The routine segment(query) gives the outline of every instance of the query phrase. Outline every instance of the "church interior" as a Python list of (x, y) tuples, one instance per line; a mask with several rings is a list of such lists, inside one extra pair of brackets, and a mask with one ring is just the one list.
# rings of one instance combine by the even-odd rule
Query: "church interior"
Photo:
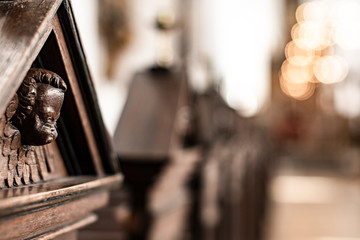
[[(186, 0), (45, 0), (11, 0), (0, 2), (0, 46), (4, 49), (0, 56), (0, 92), (2, 97), (0, 124), (0, 233), (8, 239), (204, 240), (360, 240), (360, 2), (356, 0), (258, 0), (254, 1)], [(23, 104), (29, 100), (24, 94), (39, 94), (55, 81), (61, 94), (62, 112), (43, 124), (58, 129), (45, 144), (35, 141), (41, 138), (41, 130), (27, 142), (28, 125), (15, 119)], [(34, 34), (21, 27), (28, 17), (39, 27)], [(39, 21), (32, 13), (24, 14), (36, 4), (44, 19)], [(39, 100), (35, 97), (33, 109), (40, 109), (37, 104), (50, 104), (52, 100)], [(21, 38), (27, 34), (33, 36), (27, 46)], [(29, 58), (16, 58), (16, 52), (28, 53)], [(41, 218), (38, 225), (24, 224)], [(17, 66), (24, 66), (24, 70), (17, 70)]]

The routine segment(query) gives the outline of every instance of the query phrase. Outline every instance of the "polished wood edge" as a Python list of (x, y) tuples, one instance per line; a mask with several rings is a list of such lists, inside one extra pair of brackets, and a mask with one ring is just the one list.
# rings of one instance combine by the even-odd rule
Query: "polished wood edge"
[(31, 209), (57, 204), (61, 202), (68, 201), (72, 199), (82, 197), (98, 191), (105, 191), (119, 186), (123, 179), (123, 177), (120, 173), (112, 176), (94, 178), (78, 177), (72, 177), (55, 180), (42, 183), (19, 187), (20, 188), (30, 188), (40, 184), (40, 186), (45, 185), (51, 187), (52, 183), (53, 185), (64, 183), (65, 181), (74, 180), (84, 179), (84, 182), (76, 184), (66, 187), (62, 187), (58, 189), (31, 194), (23, 196), (18, 196), (7, 198), (0, 200), (0, 216), (5, 216), (13, 214), (19, 212), (27, 211)]
[(68, 0), (64, 0), (57, 13), (67, 46), (74, 69), (82, 95), (86, 110), (89, 117), (90, 126), (91, 126), (102, 162), (102, 166), (106, 174), (113, 174), (120, 171), (118, 163), (116, 160), (116, 156), (114, 152), (110, 136), (104, 124), (98, 101), (97, 96), (85, 55), (72, 9), (71, 2)]
[(69, 225), (103, 207), (109, 202), (109, 192), (96, 192), (96, 193), (59, 204), (52, 205), (45, 208), (38, 208), (31, 211), (24, 212), (6, 217), (0, 218), (0, 233), (1, 239), (30, 239), (52, 232)]
[(81, 219), (75, 221), (71, 223), (66, 225), (47, 233), (46, 233), (31, 239), (38, 240), (44, 240), (53, 239), (63, 234), (70, 233), (68, 232), (74, 231), (78, 229), (86, 226), (97, 221), (98, 217), (94, 214), (90, 214), (85, 217)]
[(71, 85), (71, 89), (73, 92), (74, 97), (83, 128), (89, 148), (93, 160), (97, 175), (104, 175), (104, 169), (102, 168), (100, 155), (98, 151), (95, 139), (90, 123), (89, 118), (86, 111), (84, 102), (80, 88), (78, 83), (79, 81), (76, 77), (74, 68), (71, 60), (69, 51), (64, 38), (59, 19), (57, 15), (55, 15), (52, 22), (53, 29), (61, 54), (62, 59), (64, 63), (67, 74), (68, 79)]

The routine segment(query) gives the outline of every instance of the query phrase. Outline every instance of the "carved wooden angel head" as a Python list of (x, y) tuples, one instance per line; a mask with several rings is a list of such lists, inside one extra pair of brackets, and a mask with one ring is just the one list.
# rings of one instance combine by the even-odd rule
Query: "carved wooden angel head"
[(11, 121), (12, 121), (13, 125), (19, 129), (21, 134), (21, 141), (22, 145), (42, 145), (50, 143), (57, 138), (56, 122), (60, 115), (60, 110), (62, 106), (64, 98), (64, 94), (67, 88), (63, 79), (53, 72), (43, 69), (32, 68), (28, 72), (22, 84), (17, 92), (19, 101), (19, 105)]

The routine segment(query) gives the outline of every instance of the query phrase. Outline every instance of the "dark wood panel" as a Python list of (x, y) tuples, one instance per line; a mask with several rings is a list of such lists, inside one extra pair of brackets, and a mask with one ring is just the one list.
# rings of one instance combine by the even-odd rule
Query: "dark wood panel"
[(91, 212), (104, 206), (108, 200), (108, 193), (104, 192), (102, 193), (94, 194), (90, 196), (73, 201), (65, 202), (67, 203), (53, 206), (49, 208), (39, 209), (36, 211), (21, 215), (16, 215), (7, 219), (0, 220), (0, 233), (2, 239), (22, 239), (36, 237), (46, 233), (73, 223), (80, 220)]
[(74, 82), (73, 76), (68, 76), (66, 64), (72, 66), (68, 59), (63, 60), (55, 32), (62, 30), (56, 29), (49, 36), (38, 56), (36, 60), (41, 67), (57, 73), (57, 74), (63, 78), (67, 85), (68, 89), (65, 95), (64, 102), (58, 122), (58, 127), (59, 137), (57, 141), (60, 148), (69, 173), (70, 175), (85, 174), (95, 174), (96, 170), (95, 166), (94, 161), (89, 161), (92, 157), (86, 137), (85, 133), (84, 124), (82, 124), (81, 117), (86, 116), (86, 112), (84, 110), (80, 113), (76, 99), (82, 96), (75, 96), (80, 95), (77, 86)]
[(85, 194), (89, 194), (93, 191), (100, 190), (104, 190), (117, 185), (121, 182), (122, 176), (118, 174), (118, 175), (100, 178), (101, 177), (73, 177), (63, 178), (32, 185), (4, 189), (0, 191), (0, 216), (8, 216), (12, 214), (29, 210), (37, 207), (46, 206), (50, 204), (56, 203), (78, 197)]
[(82, 128), (84, 129), (84, 133), (86, 137), (87, 144), (89, 147), (89, 152), (93, 160), (94, 166), (98, 175), (104, 174), (99, 153), (96, 144), (93, 132), (91, 127), (89, 118), (87, 114), (82, 94), (79, 87), (78, 80), (76, 77), (75, 72), (70, 56), (68, 48), (66, 44), (57, 14), (53, 19), (53, 30), (55, 34), (58, 47), (60, 51), (62, 60), (66, 71), (68, 80), (72, 87), (71, 88), (74, 98), (78, 113), (80, 117)]
[(101, 163), (105, 173), (108, 174), (119, 172), (119, 170), (115, 155), (112, 147), (110, 135), (108, 133), (103, 121), (97, 98), (97, 96), (84, 52), (82, 46), (73, 14), (72, 8), (70, 3), (68, 0), (64, 0), (57, 13), (59, 17), (64, 39), (69, 52), (69, 56), (72, 63), (82, 96), (89, 121), (102, 162)]

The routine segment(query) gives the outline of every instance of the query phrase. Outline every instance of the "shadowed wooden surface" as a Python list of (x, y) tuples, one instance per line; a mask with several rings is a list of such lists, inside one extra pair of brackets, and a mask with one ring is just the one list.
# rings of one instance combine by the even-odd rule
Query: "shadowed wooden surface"
[[(87, 215), (99, 208), (103, 207), (107, 204), (109, 195), (106, 191), (119, 184), (122, 178), (120, 174), (103, 178), (95, 177), (70, 177), (44, 182), (44, 183), (12, 188), (0, 190), (0, 210), (1, 214), (0, 225), (0, 234), (3, 239), (22, 239), (32, 236), (43, 235), (50, 231), (54, 234), (49, 236), (59, 235), (73, 228), (80, 227), (95, 221), (94, 216), (89, 219), (82, 219)], [(55, 234), (61, 227), (63, 232)]]
[(108, 194), (104, 192), (102, 193), (96, 194), (83, 198), (81, 198), (75, 201), (71, 201), (56, 205), (33, 212), (29, 214), (20, 214), (11, 218), (2, 220), (0, 223), (0, 232), (2, 239), (22, 239), (34, 237), (67, 225), (79, 220), (93, 211), (104, 206), (108, 200)]
[(94, 163), (97, 174), (104, 174), (104, 170), (101, 165), (101, 162), (99, 152), (97, 148), (96, 143), (89, 119), (86, 112), (86, 109), (79, 86), (78, 80), (76, 77), (73, 65), (70, 56), (68, 48), (66, 44), (59, 20), (57, 14), (53, 19), (53, 31), (54, 31), (64, 65), (67, 75), (69, 81), (71, 85), (71, 90), (73, 93), (74, 98), (77, 108), (77, 112), (79, 113), (81, 121), (89, 148), (90, 153)]
[[(0, 44), (1, 48), (0, 55), (0, 102), (5, 103), (9, 102), (16, 90), (20, 85), (28, 70), (38, 54), (42, 46), (50, 32), (50, 25), (52, 18), (55, 14), (62, 0), (46, 0), (44, 1), (0, 1)], [(1, 103), (0, 112), (4, 112), (6, 105)]]

